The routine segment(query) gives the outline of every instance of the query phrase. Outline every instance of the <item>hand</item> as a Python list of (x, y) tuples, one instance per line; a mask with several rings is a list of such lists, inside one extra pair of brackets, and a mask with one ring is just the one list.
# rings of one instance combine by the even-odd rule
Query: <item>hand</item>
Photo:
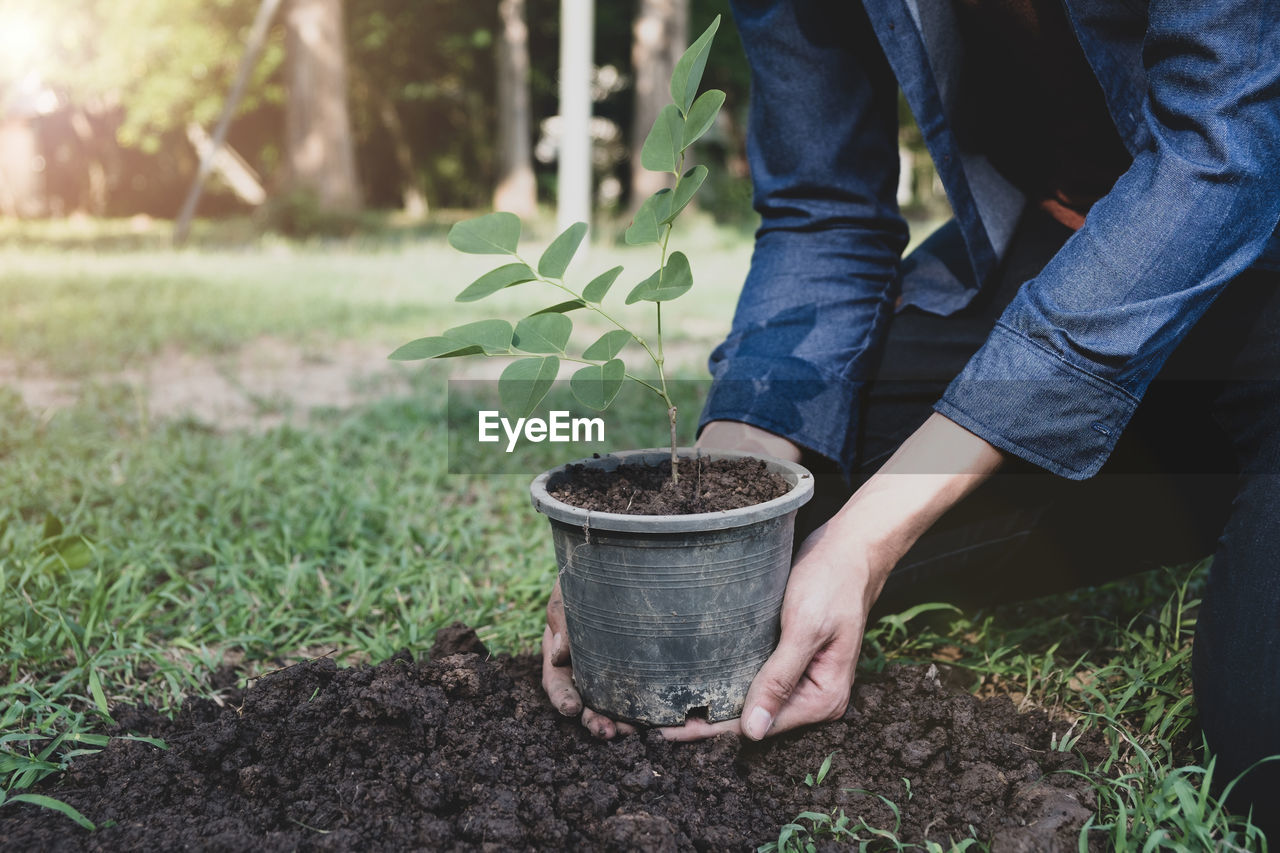
[[(570, 651), (560, 584), (556, 582), (547, 606), (546, 625), (542, 642), (543, 670), (542, 685), (553, 706), (563, 715), (571, 717), (581, 714), (582, 724), (598, 737), (606, 739), (636, 731), (634, 726), (614, 720), (585, 707), (574, 685), (570, 659)], [(756, 453), (797, 461), (801, 455), (799, 449), (786, 439), (751, 425), (729, 421), (713, 421), (705, 427), (698, 442), (699, 446)]]
[(546, 621), (542, 644), (543, 668), (542, 685), (553, 706), (564, 716), (573, 717), (581, 713), (581, 723), (597, 737), (607, 739), (634, 732), (635, 728), (629, 724), (615, 721), (584, 706), (573, 682), (570, 657), (570, 650), (560, 585), (557, 580), (547, 606)]
[[(782, 607), (780, 644), (761, 669), (748, 691), (742, 719), (713, 723), (691, 719), (685, 726), (661, 729), (671, 740), (697, 740), (733, 730), (755, 740), (800, 726), (838, 718), (847, 706), (867, 615), (891, 569), (923, 532), (999, 467), (1004, 458), (998, 449), (943, 416), (934, 413), (850, 499), (835, 517), (806, 540), (792, 569)], [(582, 706), (567, 668), (569, 652), (558, 583), (548, 606), (548, 626), (544, 634), (544, 688), (562, 714), (575, 715)], [(582, 721), (599, 736), (607, 738), (633, 728), (585, 710)], [(705, 440), (713, 424), (730, 424), (740, 438), (765, 437), (793, 445), (765, 431), (733, 422), (713, 422), (702, 432)], [(713, 441), (729, 434), (716, 430)]]
[(693, 719), (681, 727), (664, 728), (661, 733), (670, 740), (697, 740), (733, 730), (755, 740), (807, 724), (838, 719), (847, 708), (868, 612), (892, 566), (866, 559), (875, 551), (847, 541), (833, 524), (820, 527), (804, 542), (791, 571), (781, 613), (781, 634), (779, 645), (757, 675), (747, 693), (744, 718), (711, 724)]
[(994, 446), (936, 413), (864, 484), (835, 517), (806, 540), (793, 567), (782, 607), (780, 644), (753, 681), (745, 701), (743, 719), (711, 724), (692, 720), (683, 727), (662, 729), (664, 736), (674, 740), (695, 740), (734, 730), (754, 740), (804, 725), (839, 718), (847, 706), (867, 615), (893, 566), (927, 528), (998, 468), (1004, 457)]

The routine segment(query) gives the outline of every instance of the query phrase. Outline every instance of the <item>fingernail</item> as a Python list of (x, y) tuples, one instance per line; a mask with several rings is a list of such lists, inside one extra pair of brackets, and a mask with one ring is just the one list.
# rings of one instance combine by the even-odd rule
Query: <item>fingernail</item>
[(761, 706), (756, 706), (750, 714), (743, 731), (751, 740), (761, 740), (769, 731), (773, 723), (773, 716)]
[(553, 635), (552, 642), (552, 648), (551, 655), (553, 659), (558, 658), (560, 654), (563, 640), (562, 634), (557, 632)]

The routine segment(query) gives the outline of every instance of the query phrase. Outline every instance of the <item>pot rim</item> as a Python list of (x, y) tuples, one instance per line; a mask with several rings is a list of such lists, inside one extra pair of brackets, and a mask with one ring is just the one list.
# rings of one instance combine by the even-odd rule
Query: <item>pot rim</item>
[(763, 460), (772, 471), (783, 476), (791, 485), (791, 489), (780, 497), (766, 502), (736, 509), (713, 512), (675, 515), (636, 515), (594, 511), (570, 505), (551, 496), (547, 490), (549, 478), (576, 464), (612, 470), (624, 463), (640, 461), (646, 464), (654, 464), (670, 457), (670, 448), (651, 448), (610, 453), (571, 461), (538, 475), (530, 486), (532, 502), (536, 510), (555, 520), (583, 528), (627, 532), (670, 533), (719, 530), (740, 527), (781, 516), (796, 510), (812, 498), (814, 486), (813, 474), (799, 464), (756, 453), (682, 446), (678, 451), (680, 458), (747, 458)]

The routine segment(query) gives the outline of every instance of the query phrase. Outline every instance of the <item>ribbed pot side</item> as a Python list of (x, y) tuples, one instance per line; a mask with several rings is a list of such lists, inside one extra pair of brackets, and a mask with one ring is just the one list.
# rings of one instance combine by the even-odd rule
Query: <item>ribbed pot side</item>
[[(775, 500), (741, 509), (689, 515), (638, 516), (587, 511), (561, 502), (547, 494), (547, 482), (568, 468), (567, 464), (538, 476), (531, 486), (534, 507), (550, 519), (565, 606), (575, 682), (587, 706), (616, 719), (655, 725), (680, 725), (691, 712), (714, 722), (739, 717), (750, 681), (775, 647), (779, 636), (779, 613), (789, 571), (796, 511), (813, 496), (813, 476), (799, 464), (744, 453), (684, 448), (680, 458), (760, 458), (791, 485), (790, 491)], [(606, 455), (573, 463), (611, 470), (623, 462), (657, 464), (670, 456), (668, 449), (649, 449)]]

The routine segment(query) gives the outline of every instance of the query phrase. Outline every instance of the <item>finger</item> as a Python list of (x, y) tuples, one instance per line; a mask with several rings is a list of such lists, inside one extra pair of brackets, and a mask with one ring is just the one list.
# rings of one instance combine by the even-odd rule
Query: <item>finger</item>
[(598, 738), (608, 740), (620, 735), (632, 734), (636, 731), (635, 727), (627, 723), (616, 721), (589, 708), (584, 708), (582, 716), (582, 724)]
[(818, 640), (810, 634), (788, 634), (784, 631), (780, 644), (755, 677), (748, 691), (744, 706), (741, 728), (743, 734), (751, 740), (760, 740), (772, 731), (776, 719), (790, 698), (817, 650)]
[(707, 739), (726, 733), (740, 733), (740, 720), (736, 718), (731, 720), (710, 723), (703, 719), (691, 718), (682, 726), (664, 727), (658, 730), (666, 740), (674, 742), (689, 742)]
[(850, 644), (838, 638), (816, 654), (788, 702), (784, 705), (774, 721), (771, 731), (775, 735), (805, 725), (839, 719), (847, 708), (853, 683), (859, 643)]
[(570, 667), (557, 665), (553, 662), (552, 653), (553, 634), (549, 625), (544, 631), (542, 646), (543, 659), (542, 674), (542, 684), (545, 692), (552, 704), (562, 715), (572, 717), (582, 711), (582, 701), (573, 683)]
[(551, 662), (558, 666), (563, 666), (568, 663), (570, 656), (567, 629), (562, 595), (559, 580), (553, 587), (546, 609), (546, 622), (551, 634)]

